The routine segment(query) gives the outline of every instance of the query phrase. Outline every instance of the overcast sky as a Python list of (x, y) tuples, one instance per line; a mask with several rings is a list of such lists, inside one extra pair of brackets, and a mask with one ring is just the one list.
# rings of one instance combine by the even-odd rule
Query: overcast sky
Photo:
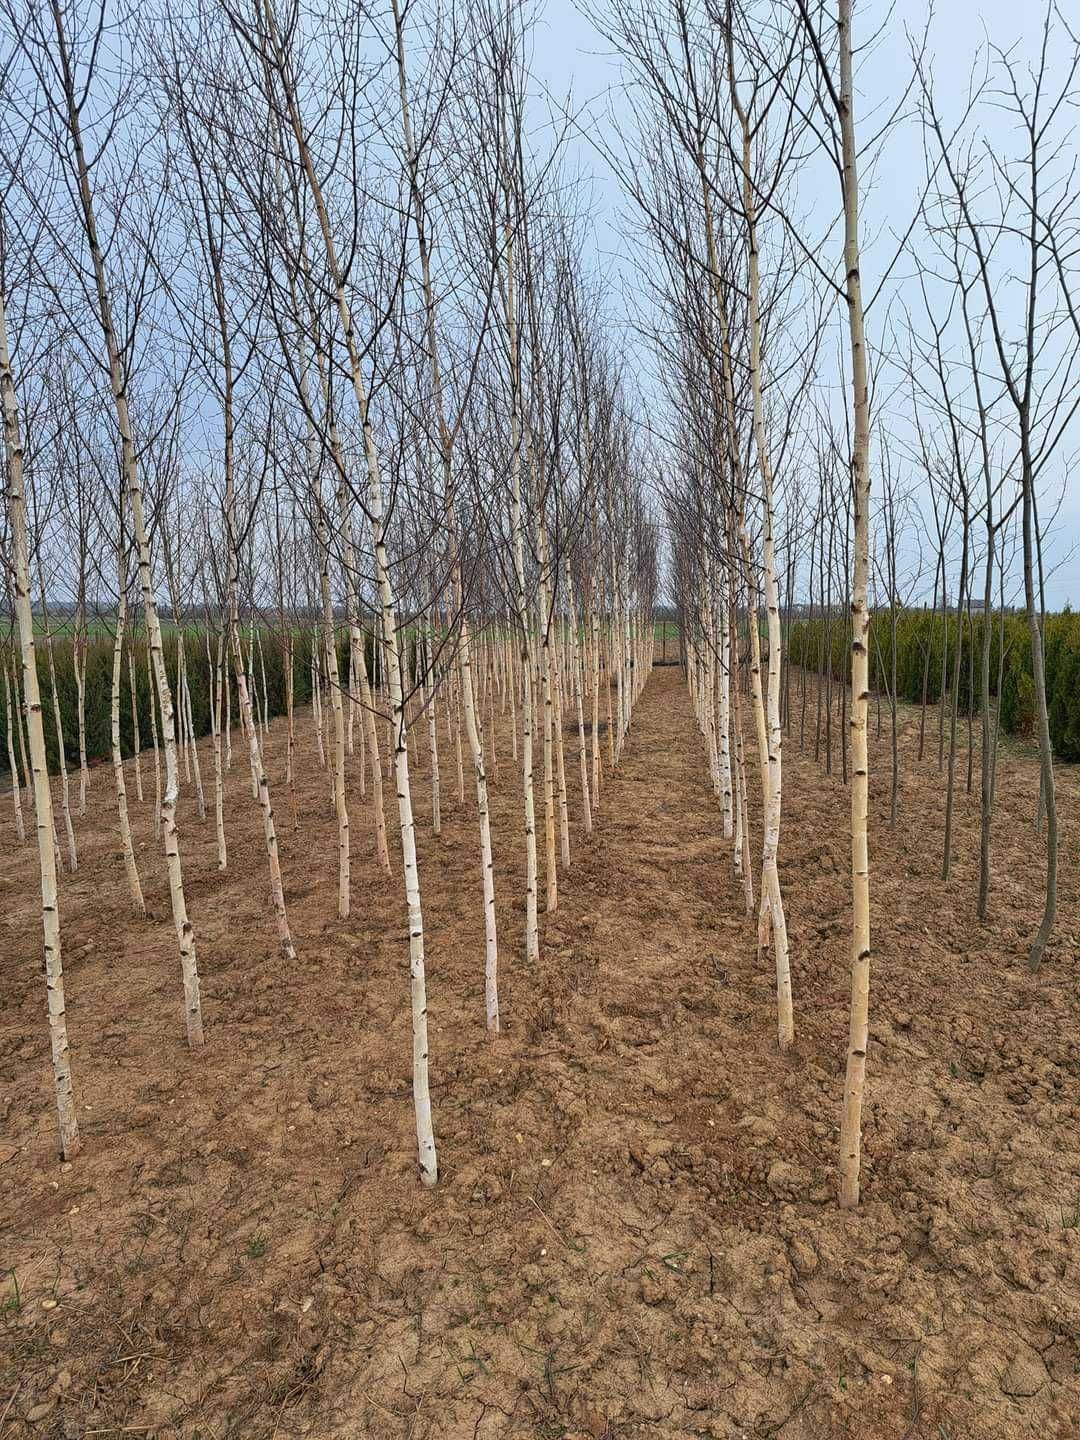
[[(533, 68), (536, 78), (561, 105), (569, 94), (576, 111), (594, 116), (596, 124), (607, 124), (608, 103), (632, 131), (632, 112), (620, 93), (621, 69), (609, 46), (573, 0), (548, 0), (534, 31)], [(935, 96), (945, 119), (958, 118), (971, 71), (988, 40), (1024, 59), (1036, 59), (1042, 9), (1016, 0), (949, 0), (936, 8), (929, 25), (929, 50), (935, 78)], [(922, 142), (918, 124), (912, 121), (894, 133), (864, 204), (863, 234), (880, 240), (864, 254), (864, 284), (871, 292), (893, 251), (889, 232), (902, 232), (911, 218), (924, 177)], [(858, 74), (857, 116), (868, 130), (899, 97), (911, 73), (911, 47), (905, 30), (922, 35), (930, 8), (925, 0), (897, 0), (890, 20), (872, 51), (861, 57)], [(586, 178), (593, 202), (592, 241), (598, 263), (610, 276), (616, 290), (631, 277), (632, 227), (626, 224), (619, 184), (585, 135), (569, 141), (568, 163)], [(1080, 482), (1070, 486), (1045, 544), (1050, 570), (1046, 598), (1051, 608), (1080, 603)], [(1000, 153), (1016, 153), (1015, 121), (1002, 111), (986, 107), (981, 114), (984, 135)], [(880, 0), (856, 6), (855, 39), (859, 45), (878, 29), (888, 10)], [(1080, 440), (1080, 425), (1059, 452), (1050, 488), (1057, 496), (1067, 469), (1067, 457)], [(822, 199), (822, 219), (836, 209), (835, 180)], [(916, 283), (913, 288), (912, 309), (921, 304)]]

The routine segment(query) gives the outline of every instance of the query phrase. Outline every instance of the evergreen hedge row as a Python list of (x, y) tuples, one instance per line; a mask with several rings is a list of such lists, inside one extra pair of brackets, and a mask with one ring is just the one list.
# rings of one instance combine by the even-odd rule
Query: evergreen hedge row
[[(958, 630), (956, 613), (944, 617), (919, 608), (899, 611), (896, 628), (897, 695), (900, 700), (920, 704), (928, 649), (927, 700), (936, 704), (942, 691), (942, 660), (946, 661), (945, 690), (951, 693)], [(1063, 760), (1080, 761), (1080, 615), (1068, 610), (1045, 618), (1045, 669), (1051, 741), (1055, 755)], [(1035, 728), (1035, 698), (1029, 630), (1025, 615), (1007, 614), (1003, 623), (1004, 657), (1000, 701), (1001, 724), (1007, 734), (1031, 739)], [(982, 639), (986, 617), (980, 613), (960, 617), (963, 650), (959, 680), (959, 703), (962, 711), (979, 708)], [(817, 671), (821, 664), (828, 626), (821, 618), (794, 621), (789, 630), (788, 653), (792, 663)], [(888, 610), (872, 614), (871, 677), (879, 687), (886, 690), (892, 664), (892, 635)], [(832, 623), (828, 657), (834, 677), (844, 679), (848, 674), (850, 633), (845, 616), (836, 616)], [(991, 693), (996, 696), (1002, 634), (1001, 615), (991, 615)], [(974, 645), (974, 669), (969, 665)]]
[[(109, 635), (93, 636), (87, 646), (85, 712), (87, 758), (90, 763), (108, 760), (111, 753), (111, 704), (113, 640)], [(53, 640), (57, 687), (68, 767), (77, 770), (79, 759), (77, 705), (73, 640), (59, 637)], [(204, 631), (188, 630), (182, 633), (195, 734), (202, 736), (210, 732), (210, 675)], [(279, 634), (264, 628), (259, 634), (265, 667), (267, 704), (272, 717), (285, 713), (284, 648)], [(59, 760), (48, 659), (44, 638), (37, 637), (36, 650), (49, 769), (56, 774)], [(152, 745), (149, 680), (145, 634), (140, 630), (135, 641), (136, 698), (140, 741), (144, 749)], [(301, 706), (311, 700), (312, 629), (306, 628), (294, 635), (293, 665), (294, 703)], [(134, 753), (134, 740), (128, 662), (129, 631), (125, 638), (120, 701), (121, 748), (125, 757)], [(163, 647), (175, 704), (179, 631), (163, 635)], [(7, 711), (0, 682), (0, 771), (8, 772)], [(338, 633), (338, 665), (343, 680), (348, 676), (349, 636)], [(379, 675), (373, 634), (365, 632), (369, 676)], [(253, 667), (260, 710), (262, 702), (262, 671), (257, 640)], [(232, 726), (240, 726), (235, 683), (231, 684)], [(243, 640), (246, 655), (250, 635), (245, 629)], [(216, 657), (216, 640), (211, 636), (211, 652)], [(16, 656), (21, 693), (21, 660)], [(14, 737), (16, 756), (19, 764), (18, 737)]]

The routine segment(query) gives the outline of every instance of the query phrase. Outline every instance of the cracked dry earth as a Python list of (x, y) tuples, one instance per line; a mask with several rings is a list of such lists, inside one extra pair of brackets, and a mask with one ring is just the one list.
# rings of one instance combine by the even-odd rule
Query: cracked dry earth
[(95, 772), (78, 873), (62, 891), (70, 1033), (85, 1152), (67, 1168), (55, 1156), (32, 849), (15, 849), (10, 811), (0, 819), (0, 1267), (0, 1436), (552, 1438), (700, 1437), (1064, 1440), (1080, 1433), (1080, 1146), (1076, 988), (1080, 967), (1076, 773), (1062, 772), (1061, 920), (1040, 977), (1026, 974), (1023, 944), (1038, 914), (1039, 844), (1030, 824), (1036, 772), (1031, 758), (1010, 748), (1000, 760), (992, 925), (974, 921), (977, 799), (960, 793), (954, 878), (940, 884), (941, 782), (932, 759), (916, 762), (913, 715), (906, 716), (900, 824), (887, 830), (887, 734), (874, 745), (872, 852), (875, 941), (863, 1207), (846, 1214), (834, 1205), (834, 1173), (846, 1027), (848, 892), (847, 792), (798, 748), (798, 714), (786, 745), (782, 871), (791, 933), (798, 1040), (790, 1056), (775, 1054), (772, 976), (757, 961), (680, 671), (651, 674), (619, 774), (608, 778), (594, 838), (581, 834), (568, 731), (574, 858), (535, 968), (523, 962), (518, 782), (502, 720), (494, 806), (505, 1033), (494, 1048), (485, 1042), (474, 806), (460, 803), (444, 738), (445, 835), (431, 837), (425, 759), (418, 757), (417, 800), (429, 961), (434, 1106), (443, 1182), (434, 1194), (417, 1185), (412, 1149), (405, 924), (399, 882), (379, 874), (355, 756), (349, 763), (354, 852), (353, 919), (335, 919), (336, 834), (306, 715), (300, 718), (300, 831), (287, 826), (281, 722), (269, 741), (297, 963), (280, 960), (267, 914), (259, 822), (241, 759), (228, 777), (229, 872), (217, 874), (213, 834), (184, 795), (182, 843), (203, 976), (206, 1052), (187, 1054), (163, 871), (146, 806), (132, 802), (152, 922), (127, 916), (106, 770)]

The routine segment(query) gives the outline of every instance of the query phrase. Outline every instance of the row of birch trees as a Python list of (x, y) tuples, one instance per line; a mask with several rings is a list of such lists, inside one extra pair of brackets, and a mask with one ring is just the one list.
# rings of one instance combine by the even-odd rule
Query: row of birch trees
[[(1005, 605), (1020, 601), (1028, 623), (1040, 772), (1036, 822), (1046, 847), (1043, 915), (1028, 956), (1037, 970), (1055, 919), (1057, 828), (1043, 651), (1045, 556), (1057, 457), (1077, 408), (1074, 282), (1077, 196), (1066, 131), (1080, 60), (1076, 39), (1052, 6), (1045, 11), (1034, 67), (988, 46), (958, 113), (942, 119), (925, 37), (900, 41), (909, 80), (862, 137), (856, 131), (860, 98), (851, 0), (759, 4), (752, 0), (612, 0), (593, 16), (622, 60), (637, 122), (634, 134), (602, 148), (623, 182), (640, 238), (641, 326), (650, 333), (669, 420), (663, 501), (684, 665), (736, 883), (756, 920), (759, 961), (774, 966), (779, 1050), (794, 1043), (796, 1002), (780, 875), (783, 741), (799, 705), (799, 745), (806, 743), (807, 692), (817, 668), (815, 749), (832, 772), (835, 745), (851, 808), (851, 983), (838, 1180), (841, 1205), (857, 1205), (869, 1026), (870, 874), (868, 837), (870, 709), (877, 688), (877, 737), (882, 738), (882, 696), (891, 710), (890, 824), (900, 807), (896, 637), (905, 608), (927, 599), (957, 636), (942, 658), (938, 762), (944, 778), (942, 878), (948, 880), (954, 844), (960, 686), (965, 679), (981, 720), (980, 877), (976, 917), (988, 921)], [(890, 247), (874, 244), (875, 287), (863, 298), (861, 166), (878, 164), (899, 129), (924, 155), (924, 177), (907, 215), (889, 214)], [(978, 122), (990, 108), (1006, 109), (1018, 138), (1008, 154), (981, 143)], [(748, 773), (756, 767), (761, 820), (748, 813)], [(976, 643), (969, 618), (977, 585), (983, 620)], [(867, 313), (883, 313), (876, 343), (867, 337)], [(787, 642), (799, 631), (794, 682)], [(969, 732), (967, 789), (972, 790), (974, 743)], [(997, 636), (998, 686), (993, 686), (990, 655)], [(760, 859), (751, 854), (750, 832), (761, 835)]]
[[(400, 876), (409, 950), (417, 1152), (424, 1182), (438, 1178), (428, 1070), (425, 925), (416, 826), (440, 832), (448, 804), (473, 812), (486, 1030), (499, 1032), (499, 931), (491, 792), (509, 765), (496, 734), (507, 718), (521, 829), (521, 953), (532, 962), (579, 846), (601, 820), (605, 777), (618, 768), (652, 658), (654, 605), (662, 591), (677, 604), (687, 682), (735, 881), (775, 982), (778, 1048), (795, 1043), (797, 999), (782, 888), (783, 746), (794, 725), (849, 788), (851, 861), (850, 1005), (839, 1157), (840, 1204), (858, 1203), (871, 961), (868, 813), (872, 704), (890, 711), (890, 824), (902, 813), (896, 640), (907, 608), (927, 601), (944, 626), (937, 758), (944, 780), (942, 875), (949, 879), (956, 823), (961, 680), (969, 687), (967, 789), (975, 784), (974, 714), (980, 721), (980, 921), (992, 921), (993, 822), (1006, 604), (1022, 603), (1032, 661), (1043, 911), (1029, 961), (1040, 965), (1056, 920), (1057, 817), (1044, 659), (1046, 539), (1077, 401), (1076, 188), (1067, 141), (1080, 49), (1051, 4), (1032, 68), (990, 47), (962, 103), (942, 115), (925, 39), (904, 40), (907, 76), (894, 105), (865, 123), (851, 0), (604, 0), (590, 15), (623, 67), (625, 107), (586, 137), (626, 192), (629, 324), (654, 355), (655, 385), (638, 394), (564, 143), (581, 121), (533, 93), (528, 16), (505, 0), (446, 10), (415, 1), (310, 10), (298, 0), (209, 0), (119, 10), (101, 0), (0, 0), (5, 34), (0, 69), (0, 371), (7, 461), (3, 546), (10, 634), (0, 654), (16, 843), (38, 841), (53, 1057), (64, 1154), (78, 1148), (63, 1000), (60, 911), (94, 774), (88, 738), (106, 707), (117, 832), (133, 909), (155, 857), (135, 852), (130, 808), (150, 804), (168, 881), (189, 1043), (202, 1042), (196, 916), (186, 902), (181, 824), (214, 825), (220, 870), (228, 869), (230, 827), (255, 822), (265, 838), (267, 917), (286, 956), (294, 952), (279, 826), (303, 829), (297, 747), (314, 751), (337, 830), (337, 915), (353, 915), (357, 857)], [(870, 226), (873, 284), (863, 296), (866, 183), (898, 132), (916, 136), (924, 170), (909, 212)], [(251, 778), (252, 820), (227, 814), (224, 797), (233, 744)], [(76, 699), (69, 747), (58, 697), (59, 628), (68, 629)], [(1015, 124), (1008, 154), (981, 143), (980, 119), (1004, 107)], [(272, 714), (284, 715), (284, 777), (268, 755)], [(932, 648), (927, 640), (919, 744), (922, 753)], [(421, 767), (431, 799), (420, 815), (411, 781)], [(110, 648), (107, 686), (90, 662), (102, 642)], [(45, 761), (48, 730), (60, 765), (54, 791)]]
[[(559, 156), (560, 136), (535, 120), (526, 28), (515, 6), (483, 5), (456, 16), (404, 6), (316, 15), (283, 0), (219, 1), (157, 9), (4, 4), (0, 330), (7, 497), (3, 542), (13, 627), (4, 667), (18, 835), (36, 824), (53, 1063), (63, 1156), (79, 1151), (61, 967), (63, 873), (78, 868), (77, 836), (89, 787), (106, 783), (80, 750), (77, 800), (62, 767), (61, 829), (53, 813), (37, 650), (54, 651), (44, 591), (68, 597), (77, 676), (102, 634), (111, 645), (110, 742), (117, 833), (133, 910), (144, 913), (142, 878), (160, 859), (136, 852), (130, 806), (151, 804), (168, 880), (188, 1044), (203, 1043), (196, 914), (184, 883), (184, 830), (214, 825), (220, 871), (228, 870), (231, 827), (259, 823), (265, 841), (267, 916), (286, 958), (295, 955), (279, 826), (305, 824), (294, 780), (298, 745), (315, 749), (337, 828), (337, 913), (346, 922), (356, 903), (353, 862), (358, 853), (400, 878), (409, 957), (413, 1087), (419, 1176), (434, 1186), (438, 1168), (429, 1076), (425, 921), (416, 827), (440, 832), (448, 788), (474, 812), (486, 1031), (500, 1031), (495, 847), (522, 839), (494, 834), (489, 791), (501, 764), (515, 775), (523, 835), (522, 954), (539, 957), (542, 911), (554, 911), (578, 846), (601, 820), (605, 778), (618, 768), (651, 659), (660, 558), (645, 482), (651, 463), (608, 320), (608, 300), (585, 258), (580, 200)], [(125, 762), (119, 715), (147, 682), (151, 738)], [(252, 817), (227, 814), (224, 781), (233, 762), (251, 770)], [(269, 716), (284, 710), (286, 810), (278, 810)], [(209, 695), (209, 761), (193, 719), (192, 693)], [(295, 713), (298, 664), (313, 702), (309, 730)], [(428, 773), (429, 813), (419, 814), (412, 781), (419, 766)], [(511, 755), (498, 757), (497, 731), (509, 715)], [(267, 651), (285, 692), (270, 703)], [(91, 701), (78, 683), (79, 736)]]

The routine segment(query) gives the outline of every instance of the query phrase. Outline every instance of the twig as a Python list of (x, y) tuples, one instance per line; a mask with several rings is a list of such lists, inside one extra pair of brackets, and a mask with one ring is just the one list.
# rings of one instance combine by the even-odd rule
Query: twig
[(533, 1196), (530, 1195), (527, 1197), (534, 1206), (552, 1232), (564, 1247), (571, 1254), (575, 1253), (573, 1249), (560, 1233), (551, 1220), (543, 1210)]

